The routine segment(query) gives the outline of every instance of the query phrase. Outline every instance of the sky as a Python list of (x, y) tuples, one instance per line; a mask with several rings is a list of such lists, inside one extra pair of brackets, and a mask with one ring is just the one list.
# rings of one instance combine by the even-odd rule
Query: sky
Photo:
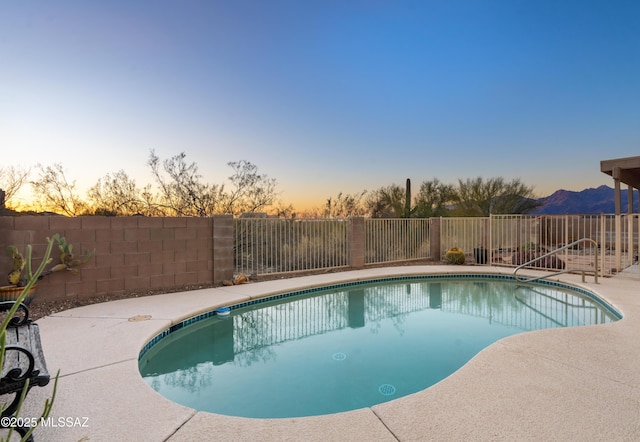
[(614, 182), (600, 171), (600, 160), (640, 155), (640, 1), (498, 0), (437, 1), (323, 0), (135, 1), (3, 0), (0, 6), (0, 167), (61, 164), (81, 194), (105, 175), (124, 170), (141, 187), (153, 181), (147, 162), (152, 149), (162, 159), (185, 153), (187, 162), (196, 162), (204, 182), (222, 185), (233, 172), (228, 162), (246, 160), (277, 182), (281, 202), (302, 209), (321, 206), (328, 197), (378, 188), (410, 179), (415, 190), (421, 182), (434, 179), (450, 184), (473, 177), (520, 179), (541, 198), (559, 189), (580, 190)]

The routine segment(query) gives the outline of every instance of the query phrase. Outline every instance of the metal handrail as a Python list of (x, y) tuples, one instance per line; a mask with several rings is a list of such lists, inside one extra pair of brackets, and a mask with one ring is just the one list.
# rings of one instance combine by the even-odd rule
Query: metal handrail
[(515, 268), (513, 274), (515, 279), (521, 282), (530, 282), (566, 273), (580, 271), (582, 275), (582, 282), (585, 282), (585, 269), (568, 269), (553, 273), (538, 277), (528, 278), (524, 279), (517, 276), (516, 273), (522, 268), (529, 266), (533, 263), (566, 249), (574, 246), (582, 242), (591, 242), (596, 248), (594, 267), (595, 272), (594, 277), (594, 282), (598, 285), (598, 244), (595, 240), (588, 238), (582, 238), (543, 255), (535, 258)]

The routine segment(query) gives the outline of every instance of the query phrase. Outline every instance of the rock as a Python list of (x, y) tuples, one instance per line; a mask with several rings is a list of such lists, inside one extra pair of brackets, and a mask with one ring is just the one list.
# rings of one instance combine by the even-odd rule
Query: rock
[(244, 273), (240, 273), (242, 274), (234, 275), (233, 282), (233, 284), (236, 285), (241, 284), (248, 283), (248, 278)]
[[(555, 269), (562, 270), (566, 268), (565, 262), (556, 256), (547, 256), (536, 261), (529, 266), (530, 267), (536, 268)], [(518, 251), (512, 255), (512, 263), (517, 266), (524, 264), (540, 256), (538, 253), (531, 251)]]
[(530, 251), (516, 251), (512, 256), (512, 264), (518, 266), (523, 264), (532, 260), (536, 255), (534, 252)]

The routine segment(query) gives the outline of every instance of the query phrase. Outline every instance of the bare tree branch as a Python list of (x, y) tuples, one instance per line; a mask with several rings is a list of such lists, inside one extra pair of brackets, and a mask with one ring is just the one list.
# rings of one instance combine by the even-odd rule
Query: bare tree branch
[(87, 206), (76, 193), (75, 186), (75, 180), (71, 183), (67, 181), (62, 165), (59, 163), (45, 167), (40, 164), (36, 165), (39, 170), (39, 176), (37, 180), (31, 182), (36, 198), (40, 205), (41, 209), (48, 210), (70, 216), (76, 216), (86, 212)]
[(30, 171), (11, 166), (6, 168), (0, 168), (0, 187), (4, 192), (4, 199), (5, 205), (11, 205), (13, 201), (11, 201), (27, 181)]

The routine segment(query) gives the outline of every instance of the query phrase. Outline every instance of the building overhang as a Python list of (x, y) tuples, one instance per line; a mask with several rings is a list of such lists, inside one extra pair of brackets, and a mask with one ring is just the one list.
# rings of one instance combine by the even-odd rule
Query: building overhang
[(611, 176), (615, 179), (634, 188), (640, 189), (640, 156), (623, 158), (618, 159), (604, 160), (600, 162), (601, 172), (605, 173)]

